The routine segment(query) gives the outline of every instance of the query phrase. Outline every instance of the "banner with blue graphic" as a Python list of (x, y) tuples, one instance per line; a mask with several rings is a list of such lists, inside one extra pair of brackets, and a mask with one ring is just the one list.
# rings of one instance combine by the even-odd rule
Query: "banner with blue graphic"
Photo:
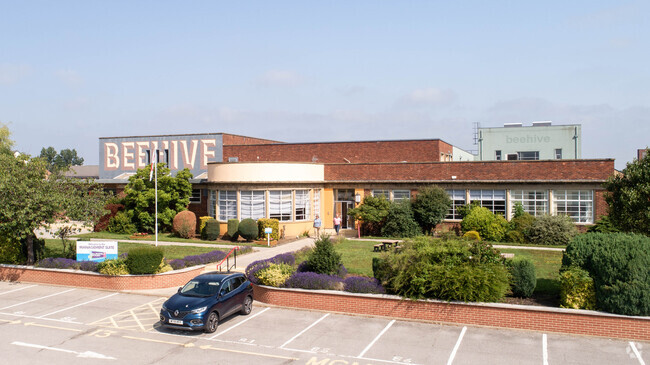
[(76, 246), (76, 261), (93, 261), (100, 262), (105, 260), (118, 259), (118, 241), (77, 241)]

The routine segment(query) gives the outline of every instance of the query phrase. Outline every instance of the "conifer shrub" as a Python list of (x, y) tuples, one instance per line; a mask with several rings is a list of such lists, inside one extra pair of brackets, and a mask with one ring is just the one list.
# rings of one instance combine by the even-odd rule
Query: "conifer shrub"
[(238, 239), (239, 235), (239, 220), (235, 219), (229, 219), (227, 223), (227, 234), (230, 240), (235, 241)]
[(188, 239), (195, 237), (196, 227), (197, 223), (196, 219), (196, 215), (193, 211), (185, 210), (177, 213), (173, 220), (173, 232), (180, 237)]
[(99, 263), (97, 267), (97, 271), (102, 274), (107, 275), (117, 276), (122, 275), (128, 275), (129, 271), (125, 261), (125, 259), (119, 258), (112, 260), (106, 260)]
[(480, 241), (481, 239), (480, 234), (476, 231), (468, 231), (464, 233), (462, 237), (465, 239), (476, 241)]
[(525, 298), (531, 297), (537, 284), (535, 266), (531, 259), (523, 258), (517, 258), (513, 260), (507, 261), (509, 270), (512, 278), (511, 287), (513, 296)]
[(218, 221), (214, 219), (210, 219), (205, 222), (205, 226), (202, 231), (202, 238), (206, 240), (213, 241), (218, 239), (220, 232), (220, 225)]
[(258, 237), (265, 238), (268, 236), (264, 232), (266, 228), (271, 228), (273, 232), (269, 235), (271, 240), (279, 240), (279, 221), (276, 219), (271, 219), (261, 218), (257, 220), (258, 228)]
[(560, 306), (564, 308), (592, 310), (596, 308), (596, 296), (594, 284), (594, 280), (590, 277), (588, 272), (574, 265), (560, 273)]
[(247, 218), (242, 220), (239, 224), (239, 235), (246, 240), (249, 241), (255, 240), (258, 236), (258, 227), (256, 221), (251, 218)]
[(295, 268), (290, 265), (282, 263), (269, 263), (268, 266), (260, 270), (256, 271), (255, 276), (258, 280), (259, 284), (264, 285), (276, 287), (280, 287), (284, 285), (288, 278), (295, 272)]
[(154, 274), (160, 267), (164, 257), (164, 250), (160, 247), (151, 247), (145, 246), (131, 249), (125, 261), (129, 272), (135, 275)]
[(127, 213), (123, 211), (119, 211), (110, 219), (107, 228), (108, 232), (112, 233), (123, 234), (132, 234), (137, 231), (136, 226), (132, 223), (130, 218)]
[(341, 255), (335, 251), (333, 244), (328, 236), (323, 235), (317, 241), (316, 239), (314, 249), (310, 254), (307, 261), (307, 264), (311, 271), (319, 274), (336, 275), (338, 274), (341, 264)]
[(546, 245), (566, 245), (570, 242), (572, 238), (578, 234), (577, 228), (571, 218), (565, 215), (541, 215), (536, 218), (526, 231), (526, 237), (529, 242), (533, 244)]
[(209, 216), (201, 216), (203, 217), (199, 217), (199, 223), (198, 232), (201, 236), (202, 238), (203, 231), (205, 227), (207, 221), (214, 219), (213, 217)]

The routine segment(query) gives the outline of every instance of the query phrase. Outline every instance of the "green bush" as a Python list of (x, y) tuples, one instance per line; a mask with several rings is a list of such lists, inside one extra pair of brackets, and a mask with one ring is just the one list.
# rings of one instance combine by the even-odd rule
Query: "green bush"
[(535, 266), (531, 259), (523, 258), (525, 259), (518, 258), (513, 260), (508, 261), (508, 266), (512, 279), (511, 285), (513, 296), (527, 298), (532, 296), (537, 283)]
[(239, 220), (235, 219), (229, 219), (227, 223), (227, 234), (230, 240), (235, 241), (238, 239), (239, 235)]
[(650, 315), (650, 237), (638, 234), (610, 233), (587, 233), (574, 238), (568, 246), (563, 256), (562, 264), (564, 269), (577, 266), (587, 271), (594, 281), (596, 296), (596, 305), (598, 309), (617, 314), (644, 316)]
[(25, 256), (22, 253), (21, 247), (22, 245), (20, 241), (6, 236), (0, 236), (0, 263), (15, 264), (23, 264), (26, 260)]
[(128, 253), (126, 264), (129, 272), (134, 275), (153, 274), (158, 270), (164, 257), (164, 250), (160, 247), (150, 247), (146, 246), (144, 247), (139, 247), (131, 249)]
[(489, 241), (496, 242), (502, 241), (507, 230), (508, 222), (502, 216), (493, 214), (491, 211), (484, 207), (474, 206), (470, 211), (461, 221), (461, 227), (463, 232), (473, 231), (477, 231), (482, 239)]
[(205, 222), (205, 225), (202, 231), (202, 239), (212, 241), (217, 240), (220, 234), (220, 225), (218, 221), (214, 219), (210, 219)]
[(481, 239), (480, 234), (476, 231), (468, 231), (464, 233), (462, 237), (465, 239), (477, 241), (480, 241)]
[(434, 241), (430, 238), (422, 236), (402, 243), (402, 249), (400, 253), (390, 253), (386, 255), (387, 265), (386, 279), (382, 283), (386, 289), (393, 293), (414, 299), (425, 298), (433, 298), (448, 300), (494, 302), (502, 299), (509, 288), (509, 272), (498, 257), (498, 251), (492, 250), (490, 245), (478, 246), (479, 242), (462, 241)]
[(385, 222), (381, 230), (383, 236), (392, 237), (413, 237), (421, 234), (422, 232), (420, 227), (414, 218), (414, 214), (411, 208), (411, 203), (407, 199), (399, 202), (392, 202), (389, 207)]
[(102, 274), (115, 276), (122, 275), (128, 275), (129, 271), (124, 259), (116, 259), (114, 260), (106, 260), (99, 263), (97, 267), (97, 271)]
[(509, 229), (505, 236), (508, 242), (522, 243), (526, 243), (526, 235), (529, 229), (535, 221), (535, 217), (528, 213), (522, 212), (512, 218), (509, 223)]
[(258, 227), (256, 221), (251, 218), (247, 218), (242, 220), (239, 224), (239, 235), (248, 241), (252, 241), (258, 237)]
[(201, 216), (203, 217), (199, 217), (199, 224), (198, 231), (201, 235), (202, 234), (205, 227), (207, 221), (214, 219), (213, 217), (209, 216)]
[(107, 229), (109, 233), (124, 234), (132, 234), (137, 231), (136, 226), (132, 223), (130, 218), (126, 212), (122, 211), (116, 213), (116, 215), (110, 219)]
[[(264, 238), (265, 240), (267, 236), (264, 232), (265, 228), (272, 228), (272, 232), (269, 237), (273, 240), (279, 240), (279, 221), (276, 219), (271, 219), (261, 218), (257, 220), (258, 228), (258, 237)], [(308, 231), (307, 234), (308, 237)]]
[(583, 309), (592, 310), (596, 308), (596, 297), (593, 279), (590, 277), (588, 272), (584, 270), (574, 266), (560, 273), (560, 306), (564, 308)]
[(613, 233), (620, 232), (620, 230), (616, 227), (612, 221), (609, 216), (605, 215), (606, 216), (601, 216), (599, 220), (592, 226), (588, 228), (587, 232)]
[(438, 186), (433, 185), (420, 188), (412, 204), (412, 209), (414, 214), (414, 218), (422, 229), (426, 234), (431, 234), (436, 226), (443, 221), (449, 210), (452, 203), (450, 198), (446, 191)]
[(373, 277), (382, 282), (388, 279), (388, 277), (390, 270), (386, 258), (372, 257), (372, 263)]
[(572, 238), (578, 234), (577, 228), (571, 218), (565, 215), (543, 215), (536, 218), (527, 230), (526, 237), (530, 243), (541, 245), (566, 245), (570, 242)]
[(282, 286), (291, 275), (295, 272), (295, 268), (293, 266), (283, 263), (275, 264), (277, 263), (270, 263), (269, 266), (256, 272), (254, 275), (258, 279), (260, 284), (269, 286), (278, 287)]
[(315, 241), (315, 245), (307, 260), (307, 264), (311, 271), (321, 274), (333, 275), (337, 275), (342, 262), (341, 261), (341, 254), (337, 253), (332, 242), (331, 241), (329, 236), (324, 235)]

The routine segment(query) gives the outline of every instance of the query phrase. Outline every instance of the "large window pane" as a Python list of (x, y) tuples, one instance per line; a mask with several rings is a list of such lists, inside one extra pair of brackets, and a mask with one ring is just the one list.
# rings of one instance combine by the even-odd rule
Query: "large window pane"
[(593, 191), (589, 190), (555, 190), (553, 194), (554, 196), (554, 206), (556, 214), (565, 214), (572, 218), (573, 221), (577, 223), (593, 223)]
[(483, 207), (488, 209), (495, 214), (500, 214), (505, 217), (506, 207), (505, 190), (470, 190), (470, 203), (477, 202)]
[(410, 200), (410, 190), (393, 190), (393, 201), (408, 200)]
[(310, 219), (310, 205), (311, 205), (309, 197), (309, 190), (295, 190), (295, 220), (297, 221), (306, 220)]
[(544, 214), (548, 214), (548, 192), (545, 190), (511, 190), (511, 210), (514, 215), (514, 208), (516, 201), (522, 204), (524, 211), (534, 216), (538, 216)]
[(241, 195), (240, 199), (241, 219), (250, 218), (255, 220), (266, 217), (265, 191), (241, 191), (240, 194)]
[(373, 189), (372, 194), (374, 197), (378, 197), (382, 196), (386, 198), (386, 200), (390, 200), (390, 191), (388, 190), (374, 190)]
[(459, 212), (458, 213), (458, 208), (462, 207), (462, 206), (466, 205), (466, 190), (446, 190), (451, 200), (452, 204), (446, 217), (446, 219), (454, 219), (458, 220), (462, 219)]
[(237, 219), (237, 192), (234, 190), (227, 191), (219, 191), (219, 221), (226, 221), (230, 219)]
[(269, 215), (271, 219), (276, 219), (280, 221), (290, 221), (292, 218), (292, 197), (291, 190), (276, 190), (272, 191), (269, 191), (269, 203), (270, 215)]
[(208, 210), (208, 215), (216, 219), (216, 211), (217, 197), (217, 193), (214, 189), (209, 191)]

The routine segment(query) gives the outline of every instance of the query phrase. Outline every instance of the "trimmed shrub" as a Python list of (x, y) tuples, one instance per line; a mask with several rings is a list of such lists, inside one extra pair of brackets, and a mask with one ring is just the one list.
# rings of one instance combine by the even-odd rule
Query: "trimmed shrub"
[(124, 259), (116, 259), (114, 260), (106, 260), (99, 263), (97, 267), (97, 271), (102, 274), (115, 276), (122, 275), (128, 275), (129, 271)]
[(268, 266), (260, 270), (256, 271), (255, 276), (258, 280), (259, 284), (264, 285), (276, 287), (281, 287), (294, 272), (296, 270), (290, 265), (282, 263), (269, 263)]
[(135, 275), (148, 274), (154, 274), (159, 268), (164, 257), (164, 250), (160, 247), (146, 247), (139, 247), (129, 250), (129, 254), (125, 261), (126, 264), (130, 273)]
[(229, 219), (227, 223), (227, 234), (230, 240), (235, 241), (238, 239), (239, 235), (239, 220), (235, 219)]
[(193, 211), (185, 210), (177, 213), (173, 220), (173, 232), (180, 237), (188, 239), (195, 237), (196, 227), (197, 223), (196, 219), (196, 215)]
[(413, 211), (411, 207), (411, 202), (407, 200), (404, 200), (399, 202), (392, 202), (389, 207), (385, 222), (381, 230), (383, 236), (392, 237), (413, 237), (422, 234), (422, 230), (415, 220)]
[(465, 232), (462, 237), (465, 239), (476, 241), (480, 241), (481, 239), (480, 234), (476, 231), (467, 231), (469, 232)]
[(220, 225), (218, 221), (214, 219), (210, 219), (205, 222), (205, 225), (202, 231), (202, 237), (203, 239), (213, 241), (218, 239), (220, 232)]
[(530, 243), (542, 245), (566, 245), (570, 242), (572, 238), (578, 234), (577, 228), (571, 218), (565, 215), (543, 215), (536, 218), (528, 229), (526, 235), (526, 237)]
[(248, 265), (245, 271), (247, 277), (249, 281), (255, 284), (261, 284), (257, 278), (257, 272), (265, 269), (272, 264), (281, 264), (288, 265), (293, 267), (295, 264), (295, 257), (293, 253), (283, 253), (268, 259), (255, 261)]
[(359, 276), (352, 276), (347, 278), (343, 281), (344, 291), (355, 293), (361, 293), (384, 294), (386, 290), (383, 288), (378, 280), (374, 278), (363, 277)]
[(594, 282), (587, 271), (574, 266), (564, 271), (560, 274), (560, 306), (564, 308), (583, 309), (592, 310), (596, 308), (596, 296)]
[(525, 298), (531, 297), (537, 284), (535, 267), (531, 259), (523, 258), (525, 259), (519, 258), (508, 261), (508, 267), (512, 278), (511, 285), (513, 296)]
[(587, 271), (594, 281), (596, 296), (596, 305), (598, 309), (612, 313), (628, 315), (645, 316), (650, 315), (650, 237), (638, 234), (610, 233), (587, 233), (575, 237), (567, 247), (562, 262), (564, 270), (572, 266), (577, 266)]
[(494, 242), (500, 242), (506, 234), (508, 223), (502, 216), (493, 214), (491, 211), (484, 207), (474, 206), (470, 211), (463, 219), (461, 223), (462, 232), (477, 231), (482, 239)]
[(315, 241), (315, 246), (308, 259), (307, 264), (312, 271), (319, 274), (336, 275), (339, 271), (341, 264), (341, 255), (335, 251), (333, 244), (330, 240), (330, 236), (322, 236)]
[(258, 227), (256, 221), (251, 218), (247, 218), (242, 220), (239, 224), (239, 235), (243, 238), (248, 241), (252, 241), (258, 237)]
[(107, 229), (110, 233), (125, 234), (132, 234), (137, 231), (136, 226), (132, 223), (130, 218), (127, 213), (123, 211), (119, 211), (111, 218), (110, 218)]
[(214, 219), (213, 217), (209, 216), (201, 216), (203, 217), (199, 217), (199, 221), (198, 225), (199, 225), (198, 229), (198, 233), (203, 237), (203, 232), (207, 221)]
[(279, 240), (279, 221), (276, 219), (271, 219), (261, 218), (257, 220), (258, 230), (258, 236), (266, 239), (265, 228), (272, 228), (272, 232), (270, 235), (271, 240)]
[(342, 283), (342, 279), (337, 276), (324, 274), (320, 274), (313, 272), (296, 272), (288, 278), (284, 284), (284, 287), (291, 288), (296, 288), (316, 290), (341, 290), (343, 285)]

